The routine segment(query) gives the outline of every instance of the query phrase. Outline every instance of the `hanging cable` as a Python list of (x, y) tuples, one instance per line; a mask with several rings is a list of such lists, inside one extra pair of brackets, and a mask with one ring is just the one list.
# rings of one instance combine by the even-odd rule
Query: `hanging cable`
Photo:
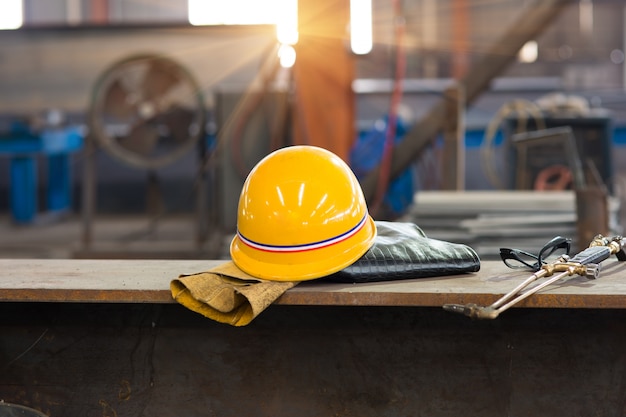
[(502, 105), (495, 115), (490, 121), (487, 127), (480, 150), (481, 164), (488, 179), (492, 185), (498, 189), (508, 188), (502, 179), (505, 174), (499, 171), (496, 165), (495, 144), (495, 138), (501, 124), (508, 118), (515, 115), (517, 119), (517, 133), (526, 131), (528, 116), (532, 117), (535, 122), (538, 129), (545, 129), (545, 123), (542, 113), (541, 108), (534, 103), (530, 101), (522, 99), (516, 99)]

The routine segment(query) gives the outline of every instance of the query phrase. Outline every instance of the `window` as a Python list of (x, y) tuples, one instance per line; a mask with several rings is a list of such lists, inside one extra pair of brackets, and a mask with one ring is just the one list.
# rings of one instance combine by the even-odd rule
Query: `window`
[(280, 43), (292, 45), (296, 43), (298, 38), (297, 27), (297, 0), (268, 0), (261, 2), (257, 0), (188, 0), (188, 14), (189, 22), (193, 25), (220, 25), (224, 24), (231, 25), (272, 24), (277, 25), (277, 38)]
[(0, 30), (5, 30), (16, 29), (22, 26), (23, 22), (23, 4), (22, 0), (3, 0), (2, 11), (0, 14)]

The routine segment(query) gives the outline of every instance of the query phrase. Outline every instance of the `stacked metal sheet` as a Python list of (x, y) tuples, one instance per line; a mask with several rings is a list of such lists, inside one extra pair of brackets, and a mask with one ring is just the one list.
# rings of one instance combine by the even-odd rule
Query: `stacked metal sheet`
[[(500, 247), (517, 248), (535, 253), (546, 243), (556, 235), (572, 238), (575, 250), (580, 247), (577, 241), (577, 226), (576, 197), (574, 191), (553, 191), (547, 192), (525, 191), (425, 191), (416, 193), (412, 207), (399, 221), (413, 222), (422, 228), (429, 237), (437, 239), (466, 244), (474, 248), (482, 259), (498, 259)], [(609, 196), (608, 201), (609, 230), (613, 233), (623, 233), (619, 222), (619, 201)]]

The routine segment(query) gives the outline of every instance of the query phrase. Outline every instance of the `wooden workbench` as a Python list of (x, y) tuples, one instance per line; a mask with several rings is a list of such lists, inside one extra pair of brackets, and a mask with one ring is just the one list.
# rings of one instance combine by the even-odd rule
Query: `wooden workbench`
[[(62, 260), (55, 259), (36, 260), (0, 260), (0, 301), (65, 302), (173, 303), (169, 288), (170, 281), (182, 274), (208, 270), (224, 261), (208, 260)], [(467, 303), (488, 304), (523, 281), (529, 272), (511, 270), (498, 261), (483, 262), (479, 273), (432, 278), (360, 284), (329, 283), (317, 280), (300, 283), (277, 300), (275, 304), (292, 305), (406, 306), (441, 306), (446, 303)], [(570, 277), (552, 285), (524, 301), (519, 306), (553, 308), (626, 308), (626, 265), (612, 259), (603, 263), (599, 280), (590, 280), (578, 276)]]
[(234, 327), (209, 320), (172, 301), (168, 283), (180, 274), (207, 270), (221, 261), (91, 260), (0, 260), (0, 400), (38, 409), (51, 417), (119, 416), (142, 417), (181, 416), (366, 417), (427, 416), (431, 417), (484, 416), (626, 416), (626, 265), (607, 260), (598, 280), (572, 277), (528, 298), (521, 306), (542, 308), (512, 308), (494, 320), (474, 320), (442, 310), (442, 303), (489, 303), (515, 286), (527, 275), (510, 270), (498, 262), (483, 262), (479, 273), (456, 276), (355, 285), (307, 282), (288, 291), (248, 326)]

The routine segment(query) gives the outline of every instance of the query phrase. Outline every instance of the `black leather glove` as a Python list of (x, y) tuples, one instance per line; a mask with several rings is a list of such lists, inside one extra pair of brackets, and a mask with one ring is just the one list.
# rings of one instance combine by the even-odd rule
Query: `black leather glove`
[(418, 226), (412, 223), (376, 221), (377, 235), (373, 246), (356, 262), (340, 271), (328, 276), (322, 279), (338, 282), (358, 283), (420, 278), (453, 275), (472, 272), (477, 272), (480, 268), (480, 259), (474, 250), (467, 245), (454, 243), (428, 238)]

